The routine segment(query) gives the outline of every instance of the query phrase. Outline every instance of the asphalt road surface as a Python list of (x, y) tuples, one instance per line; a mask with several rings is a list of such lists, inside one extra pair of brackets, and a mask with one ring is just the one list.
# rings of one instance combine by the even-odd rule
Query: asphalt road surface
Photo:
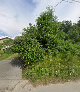
[(22, 75), (22, 71), (19, 66), (16, 66), (10, 63), (12, 61), (5, 61), (1, 62), (0, 60), (0, 92), (80, 92), (80, 81), (73, 82), (69, 82), (62, 84), (58, 83), (60, 84), (52, 84), (45, 86), (39, 86), (35, 88), (26, 80), (22, 80), (22, 76), (20, 75)]

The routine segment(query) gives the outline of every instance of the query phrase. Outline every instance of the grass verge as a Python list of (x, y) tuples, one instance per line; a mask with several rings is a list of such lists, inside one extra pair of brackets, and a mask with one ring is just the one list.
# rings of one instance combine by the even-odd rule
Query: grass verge
[(70, 58), (72, 59), (65, 60), (67, 59), (62, 59), (58, 57), (57, 59), (57, 57), (53, 59), (46, 58), (44, 62), (39, 62), (35, 64), (31, 65), (33, 66), (28, 66), (28, 67), (23, 69), (23, 77), (24, 79), (28, 79), (34, 86), (41, 84), (44, 84), (42, 85), (50, 83), (63, 82), (73, 80), (79, 79), (80, 77), (80, 59), (76, 56), (72, 57)]
[(16, 57), (17, 55), (18, 54), (9, 53), (5, 53), (2, 51), (0, 51), (0, 61), (9, 60), (10, 60)]

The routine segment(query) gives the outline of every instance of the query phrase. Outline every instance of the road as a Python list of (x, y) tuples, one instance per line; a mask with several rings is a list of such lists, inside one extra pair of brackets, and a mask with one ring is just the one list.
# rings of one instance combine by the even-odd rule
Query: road
[[(13, 89), (14, 86), (22, 79), (21, 75), (22, 71), (19, 67), (13, 66), (11, 63), (11, 61), (3, 61), (1, 62), (0, 60), (0, 92), (9, 92), (9, 90)], [(10, 88), (10, 86), (11, 86), (11, 87)]]
[(2, 62), (0, 60), (0, 92), (80, 92), (80, 81), (73, 82), (69, 82), (62, 84), (63, 83), (56, 84), (52, 84), (45, 86), (39, 86), (35, 88), (26, 80), (22, 80), (22, 76), (20, 75), (22, 75), (22, 71), (19, 66), (16, 66), (10, 63), (10, 61), (8, 61), (4, 62), (6, 61)]
[(17, 67), (12, 65), (10, 62), (12, 61), (5, 61), (1, 62), (0, 60), (0, 80), (16, 80), (20, 79), (18, 80), (22, 79), (21, 75), (22, 71), (17, 65)]

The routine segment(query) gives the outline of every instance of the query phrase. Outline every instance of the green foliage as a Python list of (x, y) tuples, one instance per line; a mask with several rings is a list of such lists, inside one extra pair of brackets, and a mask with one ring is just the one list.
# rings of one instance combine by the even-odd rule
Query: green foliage
[(59, 30), (58, 31), (59, 27), (58, 23), (56, 17), (56, 16), (53, 15), (53, 10), (49, 8), (48, 8), (46, 12), (44, 12), (39, 16), (41, 17), (37, 17), (39, 18), (35, 21), (37, 21), (36, 27), (37, 26), (38, 33), (38, 37), (37, 38), (39, 42), (42, 46), (44, 49), (48, 49), (49, 46), (50, 48), (50, 44), (51, 46), (55, 38), (57, 32), (58, 34)]
[(3, 45), (7, 45), (5, 46), (9, 45), (12, 45), (13, 44), (13, 40), (11, 38), (7, 38), (3, 41)]
[(61, 30), (64, 32), (69, 34), (70, 30), (72, 26), (72, 22), (70, 21), (63, 21), (61, 26)]
[[(80, 77), (80, 58), (80, 21), (78, 21), (78, 23), (73, 24), (71, 23), (73, 22), (69, 21), (58, 22), (57, 17), (53, 14), (53, 10), (51, 8), (47, 8), (47, 11), (43, 12), (37, 19), (36, 21), (36, 25), (29, 24), (29, 27), (25, 28), (24, 27), (24, 32), (21, 34), (23, 35), (16, 38), (15, 37), (14, 44), (12, 50), (15, 52), (19, 53), (20, 57), (25, 61), (25, 65), (30, 64), (31, 64), (31, 66), (27, 68), (26, 73), (25, 71), (25, 76), (31, 80), (31, 78), (34, 82), (35, 80), (38, 81), (38, 80), (42, 81), (45, 80), (46, 82), (48, 77), (49, 81), (56, 78), (59, 79), (63, 80), (67, 79), (67, 80), (72, 78), (79, 77)], [(44, 62), (39, 62), (39, 61), (43, 61)]]
[(41, 47), (40, 43), (37, 41), (36, 36), (36, 29), (35, 31), (36, 28), (35, 27), (30, 25), (31, 26), (26, 29), (24, 29), (24, 32), (22, 36), (20, 37), (18, 37), (14, 40), (13, 51), (19, 53), (19, 54), (23, 60), (24, 60), (26, 65), (29, 64), (33, 63), (34, 62), (42, 61), (44, 58), (44, 51)]
[(27, 39), (26, 45), (23, 43), (24, 46), (22, 46), (23, 48), (20, 54), (23, 59), (24, 60), (28, 61), (25, 63), (30, 63), (40, 61), (42, 61), (44, 57), (44, 52), (40, 46), (40, 44), (36, 41), (38, 40), (32, 39)]
[(0, 51), (3, 47), (3, 46), (0, 42)]
[[(6, 37), (5, 40), (4, 38), (2, 43), (0, 43), (0, 60), (5, 60), (10, 57), (13, 56), (13, 52), (11, 51), (11, 47), (13, 44), (13, 40), (10, 38)], [(10, 59), (12, 59), (11, 57)]]
[(23, 76), (28, 79), (33, 83), (35, 84), (33, 85), (40, 84), (44, 84), (58, 82), (64, 81), (73, 80), (80, 77), (80, 58), (76, 56), (71, 55), (73, 56), (69, 55), (71, 54), (67, 54), (64, 56), (64, 60), (63, 58), (61, 59), (60, 57), (56, 57), (51, 61), (49, 57), (46, 58), (44, 62), (40, 62), (35, 64), (31, 67), (28, 68), (23, 71)]
[(5, 60), (11, 60), (17, 55), (12, 53), (1, 51), (0, 49), (0, 61)]

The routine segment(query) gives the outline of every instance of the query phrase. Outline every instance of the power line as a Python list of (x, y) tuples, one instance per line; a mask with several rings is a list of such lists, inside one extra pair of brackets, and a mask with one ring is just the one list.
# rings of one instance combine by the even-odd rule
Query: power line
[(74, 2), (67, 0), (65, 0), (65, 1), (65, 2), (72, 3)]
[(64, 1), (65, 2), (71, 3), (75, 2), (80, 3), (80, 1), (76, 0), (70, 0), (72, 1), (66, 0), (61, 0), (61, 1), (57, 3), (54, 7), (54, 12), (55, 10), (55, 8)]
[(71, 3), (75, 2), (80, 3), (80, 1), (73, 0), (69, 1), (70, 0), (63, 0), (66, 2)]
[(74, 0), (71, 1), (75, 2), (80, 3), (80, 1)]
[(55, 8), (64, 1), (66, 0), (61, 0), (61, 1), (57, 3), (54, 7)]
[(76, 0), (70, 0), (72, 1), (66, 0), (62, 0), (56, 4), (53, 9), (54, 9), (54, 13), (56, 8), (56, 7), (64, 1), (64, 2), (73, 3), (73, 2), (80, 3), (80, 1)]

